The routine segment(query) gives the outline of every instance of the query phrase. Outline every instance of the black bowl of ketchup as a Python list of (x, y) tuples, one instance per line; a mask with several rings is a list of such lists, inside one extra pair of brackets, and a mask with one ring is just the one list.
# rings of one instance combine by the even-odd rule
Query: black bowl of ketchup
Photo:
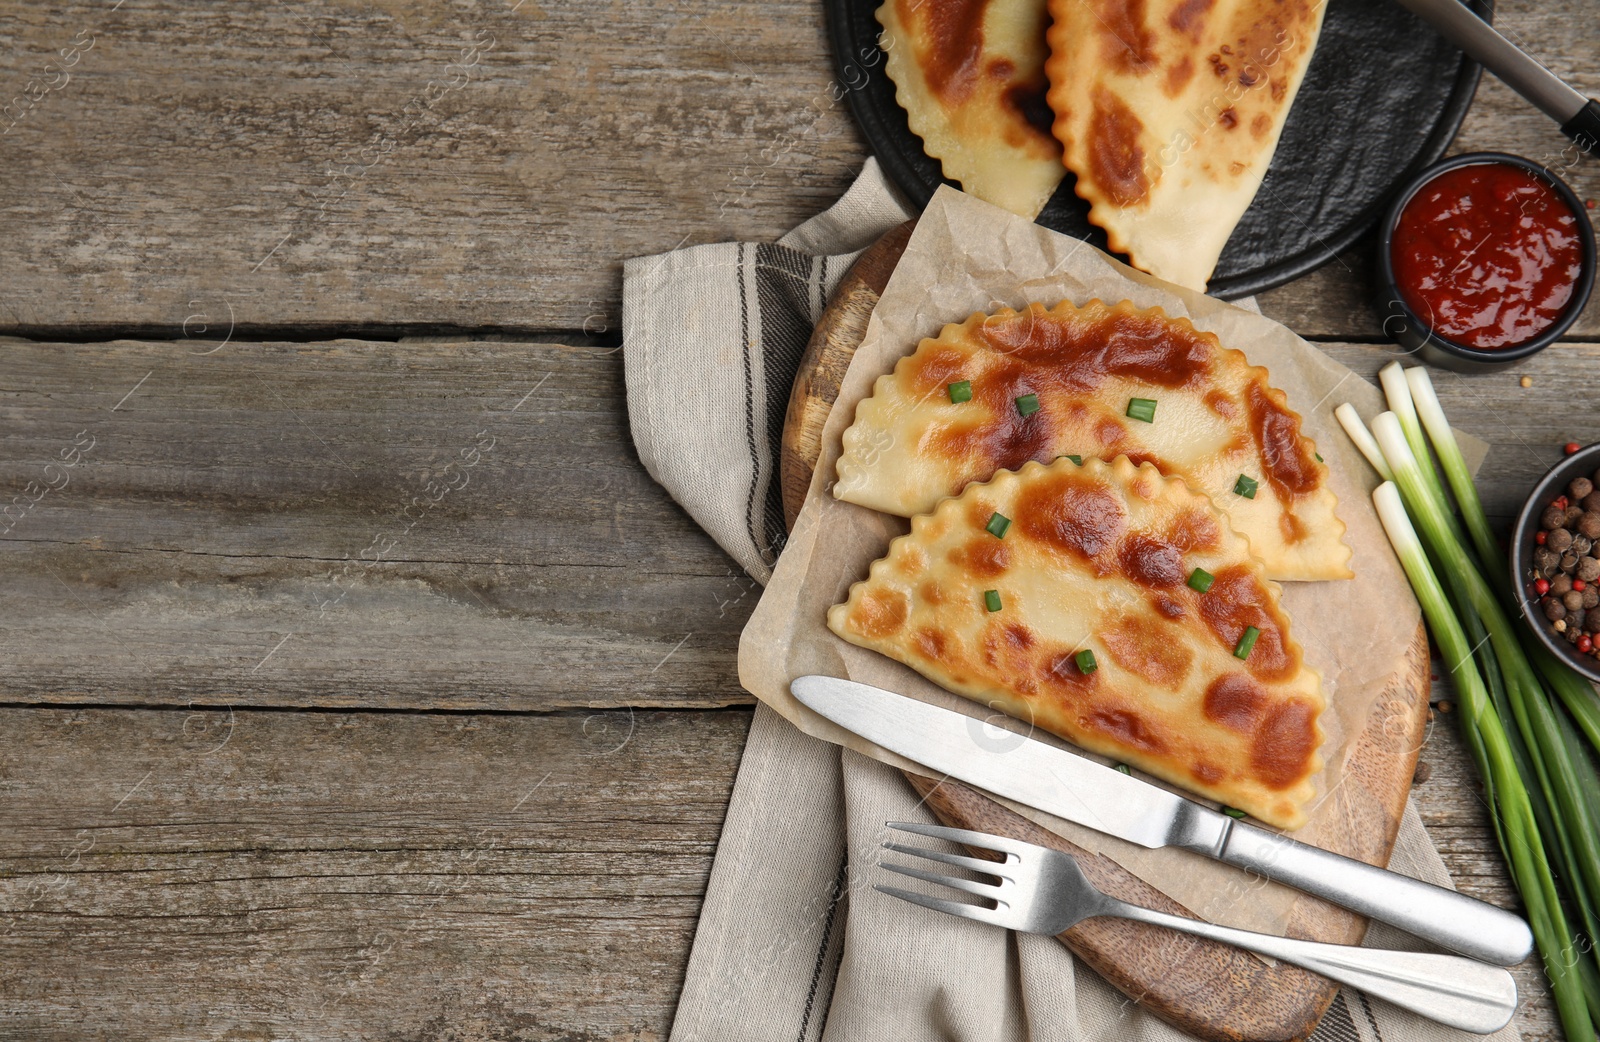
[(1506, 153), (1482, 152), (1457, 155), (1427, 168), (1400, 190), (1381, 227), (1379, 260), (1385, 333), (1427, 362), (1455, 370), (1480, 371), (1525, 358), (1556, 341), (1579, 317), (1594, 286), (1596, 262), (1595, 235), (1582, 203), (1567, 184), (1540, 164)]

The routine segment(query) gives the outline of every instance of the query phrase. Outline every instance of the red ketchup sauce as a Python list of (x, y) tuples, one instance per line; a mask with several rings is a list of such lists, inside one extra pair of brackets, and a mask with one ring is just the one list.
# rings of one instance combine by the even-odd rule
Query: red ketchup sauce
[(1458, 344), (1477, 349), (1509, 348), (1533, 339), (1563, 316), (1582, 272), (1582, 246), (1577, 223), (1581, 219), (1551, 185), (1530, 171), (1508, 164), (1488, 162), (1450, 169), (1427, 182), (1404, 207), (1390, 245), (1395, 278), (1406, 304), (1437, 333)]

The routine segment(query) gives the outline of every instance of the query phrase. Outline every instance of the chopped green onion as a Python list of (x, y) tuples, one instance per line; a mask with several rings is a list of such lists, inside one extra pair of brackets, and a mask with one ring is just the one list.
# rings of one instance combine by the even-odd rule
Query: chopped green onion
[(1319, 463), (1323, 463), (1325, 462), (1323, 458), (1319, 453), (1314, 452), (1314, 456)]
[(1026, 417), (1038, 411), (1040, 406), (1037, 394), (1031, 393), (1016, 398), (1015, 402), (1018, 412), (1021, 416)]
[(1131, 770), (1127, 764), (1122, 763), (1118, 763), (1113, 766), (1115, 770), (1126, 775), (1131, 775)]
[(1074, 660), (1080, 672), (1086, 675), (1094, 672), (1098, 668), (1094, 653), (1089, 649), (1083, 649), (1074, 655)]
[(988, 532), (998, 538), (1003, 538), (1012, 521), (998, 512), (994, 512), (985, 527)]
[(1157, 403), (1155, 399), (1135, 398), (1130, 399), (1126, 412), (1128, 417), (1146, 422), (1153, 422)]
[(1241, 819), (1246, 816), (1246, 812), (1232, 807), (1225, 806), (1221, 808), (1224, 814), (1232, 818)]
[(1245, 630), (1234, 650), (1235, 657), (1244, 660), (1248, 659), (1260, 635), (1260, 630), (1253, 626), (1249, 626)]
[(990, 613), (1000, 611), (1002, 606), (1001, 598), (997, 590), (990, 589), (985, 591), (983, 595), (986, 608)]
[(1245, 475), (1240, 474), (1233, 488), (1234, 493), (1244, 498), (1254, 499), (1259, 486), (1257, 481)]
[(1216, 577), (1204, 569), (1196, 567), (1187, 580), (1188, 586), (1200, 593), (1208, 592)]
[(1071, 460), (1076, 465), (1082, 466), (1082, 459), (1081, 455), (1071, 454), (1067, 454), (1062, 456), (1058, 456), (1057, 459), (1064, 458)]
[(952, 403), (963, 403), (971, 400), (972, 396), (971, 381), (961, 381), (948, 384), (948, 390), (949, 398)]

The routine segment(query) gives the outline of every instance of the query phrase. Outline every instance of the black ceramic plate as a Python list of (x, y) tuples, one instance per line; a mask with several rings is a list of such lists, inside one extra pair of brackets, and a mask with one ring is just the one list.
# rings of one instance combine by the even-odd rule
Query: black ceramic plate
[[(1261, 189), (1227, 244), (1209, 288), (1212, 294), (1229, 299), (1249, 295), (1295, 279), (1327, 262), (1374, 225), (1393, 190), (1445, 152), (1473, 98), (1481, 68), (1392, 0), (1330, 0), (1318, 46)], [(938, 162), (927, 157), (896, 100), (876, 42), (880, 28), (873, 16), (881, 0), (824, 0), (837, 72), (853, 113), (885, 172), (915, 205), (923, 207), (943, 180)], [(1042, 225), (1105, 246), (1103, 233), (1087, 224), (1087, 205), (1077, 197), (1069, 174), (1038, 218)], [(1492, 0), (1472, 0), (1471, 6), (1486, 19), (1492, 18)]]

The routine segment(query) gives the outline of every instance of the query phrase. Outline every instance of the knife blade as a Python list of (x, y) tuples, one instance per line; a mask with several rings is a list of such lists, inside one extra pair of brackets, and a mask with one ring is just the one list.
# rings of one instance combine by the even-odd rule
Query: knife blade
[(1397, 0), (1400, 4), (1431, 25), (1444, 37), (1492, 72), (1509, 86), (1561, 125), (1561, 130), (1592, 155), (1600, 155), (1600, 103), (1584, 96), (1511, 42), (1497, 30), (1458, 0)]
[(1532, 951), (1533, 937), (1526, 923), (1515, 915), (1478, 900), (1251, 826), (1166, 790), (1012, 731), (995, 732), (975, 718), (872, 686), (815, 674), (794, 680), (790, 690), (802, 704), (848, 730), (925, 767), (1015, 801), (1147, 848), (1179, 847), (1267, 877), (1481, 961), (1508, 966), (1522, 962)]

